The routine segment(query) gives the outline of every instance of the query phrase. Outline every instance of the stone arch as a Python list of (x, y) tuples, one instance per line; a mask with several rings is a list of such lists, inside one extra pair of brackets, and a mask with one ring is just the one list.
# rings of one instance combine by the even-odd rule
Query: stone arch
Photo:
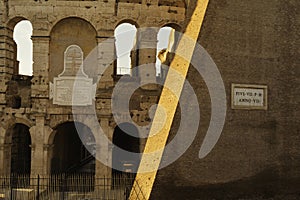
[(60, 22), (69, 18), (75, 18), (80, 19), (88, 23), (92, 26), (95, 31), (96, 29), (96, 27), (92, 20), (87, 18), (83, 16), (72, 15), (69, 15), (65, 16), (60, 17), (62, 18), (57, 18), (56, 20), (52, 22), (52, 26), (49, 29), (49, 35), (52, 35), (50, 34), (54, 31), (53, 30)]
[(55, 131), (60, 125), (68, 123), (74, 122), (74, 121), (70, 119), (70, 120), (61, 121), (57, 120), (55, 120), (55, 123), (53, 122), (54, 120), (52, 120), (52, 123), (50, 127), (52, 130), (52, 131), (47, 139), (44, 140), (47, 141), (47, 144), (53, 144), (54, 138), (56, 133)]
[(5, 123), (3, 127), (3, 128), (7, 129), (11, 128), (14, 124), (18, 123), (19, 124), (23, 124), (29, 127), (30, 129), (33, 125), (34, 127), (34, 122), (26, 117), (16, 117), (10, 116), (9, 118), (5, 119)]
[(15, 70), (15, 74), (19, 74), (30, 75), (31, 77), (33, 70), (33, 42), (31, 38), (33, 33), (33, 28), (32, 23), (28, 20), (23, 20), (21, 21), (15, 25), (13, 38), (17, 46), (17, 57), (16, 55), (17, 64)]
[(98, 129), (94, 127), (93, 128), (91, 123), (90, 125), (90, 122), (88, 118), (81, 118), (77, 117), (80, 119), (73, 120), (75, 119), (70, 118), (72, 119), (56, 120), (51, 120), (51, 125), (49, 125), (49, 127), (52, 131), (49, 135), (49, 137), (47, 138), (45, 138), (45, 144), (52, 144), (56, 133), (53, 131), (56, 130), (61, 124), (70, 123), (79, 123), (83, 124), (89, 128), (92, 132), (94, 135), (95, 140), (97, 137), (97, 136), (94, 132)]
[[(49, 137), (48, 144), (52, 146), (51, 152), (48, 157), (49, 161), (49, 166), (51, 173), (63, 173), (67, 172), (73, 173), (82, 172), (95, 173), (95, 160), (94, 155), (96, 151), (95, 148), (95, 138), (93, 134), (91, 129), (86, 125), (80, 122), (71, 121), (67, 121), (59, 124), (55, 127)], [(80, 137), (78, 133), (78, 132), (80, 132)]]
[(20, 123), (25, 125), (29, 127), (29, 128), (33, 126), (34, 124), (34, 122), (29, 119), (24, 117), (25, 118), (16, 117), (15, 120), (16, 123)]
[(58, 118), (58, 115), (51, 115), (50, 117), (49, 126), (53, 131), (56, 127), (57, 129), (57, 126), (63, 123), (75, 121), (70, 117), (68, 116), (59, 116)]
[(174, 29), (175, 29), (175, 31), (181, 32), (182, 30), (182, 26), (178, 25), (180, 24), (174, 23), (167, 23), (161, 26), (162, 27), (170, 27)]
[(135, 26), (137, 29), (141, 27), (140, 26), (135, 20), (126, 18), (127, 19), (123, 19), (117, 22), (115, 25), (114, 29), (115, 29), (120, 25), (124, 23), (128, 23)]
[[(18, 49), (26, 48), (21, 45), (18, 47), (16, 41), (15, 43), (14, 33), (16, 25), (20, 22), (25, 20), (29, 22), (32, 29), (33, 31), (33, 24), (30, 19), (29, 19), (24, 16), (15, 16), (7, 21), (6, 26), (7, 41), (8, 47), (6, 47), (10, 49), (10, 51), (6, 56), (8, 60), (7, 62), (9, 66), (12, 70), (10, 73), (15, 75), (19, 74), (19, 63), (17, 57), (17, 53)], [(31, 36), (30, 36), (25, 40), (31, 40)], [(33, 54), (33, 52), (31, 49), (31, 54)], [(31, 72), (32, 70), (32, 63), (31, 65)]]
[[(175, 23), (167, 23), (160, 28), (158, 32), (158, 37), (157, 54), (156, 65), (156, 69), (160, 72), (159, 75), (161, 78), (165, 78), (168, 71), (168, 67), (165, 67), (170, 65), (170, 63), (174, 56), (174, 51), (176, 48), (178, 44), (180, 35), (182, 29), (181, 26)], [(168, 46), (162, 48), (161, 40), (165, 40), (167, 38), (162, 38), (162, 34), (161, 36), (162, 31), (166, 31), (167, 28), (172, 29), (168, 31), (170, 31), (170, 35), (168, 37), (173, 41), (168, 40)]]
[[(19, 23), (23, 21), (27, 21), (30, 22), (30, 25), (33, 32), (33, 23), (28, 18), (21, 16), (16, 16), (8, 21), (7, 24), (9, 36), (8, 38), (9, 38), (13, 39), (12, 43), (13, 47), (13, 61), (14, 69), (13, 73), (15, 74), (19, 74), (19, 69), (18, 67), (19, 63), (17, 59), (17, 52), (19, 48), (22, 48), (22, 45), (18, 47), (16, 42), (15, 41), (16, 38), (14, 36), (15, 28)], [(30, 39), (31, 40), (30, 36), (26, 39)], [(31, 51), (31, 55), (33, 53), (32, 49)], [(31, 71), (32, 69), (32, 63), (31, 65)]]
[(30, 19), (24, 16), (16, 16), (12, 18), (7, 21), (7, 27), (8, 27), (12, 29), (14, 28), (16, 24), (23, 20), (26, 20), (31, 21)]
[[(60, 20), (52, 27), (50, 34), (50, 43), (49, 50), (50, 48), (49, 67), (49, 79), (53, 81), (53, 78), (58, 76), (59, 74), (63, 72), (64, 64), (64, 53), (67, 48), (71, 45), (76, 45), (80, 47), (83, 52), (84, 58), (89, 55), (92, 50), (97, 47), (97, 32), (93, 25), (88, 21), (82, 18), (76, 17), (68, 17)], [(97, 74), (94, 71), (95, 68), (92, 66), (87, 66), (85, 65), (83, 71), (90, 77), (96, 78)], [(96, 59), (88, 63), (97, 64), (97, 58), (92, 58)]]
[(7, 146), (5, 154), (6, 165), (6, 169), (8, 173), (30, 174), (31, 166), (31, 149), (32, 139), (30, 134), (29, 127), (21, 123), (15, 123), (14, 125), (10, 126), (7, 130), (5, 134), (4, 143)]
[[(19, 23), (25, 20), (29, 22), (28, 24), (33, 30), (33, 25), (31, 21), (25, 17), (21, 16), (17, 16), (10, 19), (6, 22), (4, 29), (3, 34), (5, 34), (6, 38), (3, 48), (4, 48), (2, 54), (1, 54), (5, 60), (6, 64), (6, 72), (10, 77), (7, 83), (5, 98), (7, 107), (15, 108), (17, 109), (24, 106), (29, 104), (30, 95), (29, 89), (21, 91), (19, 87), (18, 79), (12, 79), (13, 75), (19, 75), (19, 63), (18, 55), (18, 51), (22, 51), (19, 54), (22, 55), (29, 53), (29, 57), (33, 55), (33, 51), (32, 49), (29, 51), (27, 45), (31, 45), (29, 46), (32, 47), (32, 43), (31, 38), (32, 33), (27, 34), (27, 36), (24, 41), (23, 36), (22, 36), (17, 46), (16, 38), (20, 39), (19, 37), (14, 37), (15, 29)], [(26, 74), (31, 76), (32, 68), (33, 70), (32, 62), (32, 58), (28, 66), (28, 70), (24, 70), (30, 72)], [(26, 61), (26, 59), (22, 59), (25, 56), (21, 56), (21, 60)], [(23, 66), (22, 70), (27, 68), (27, 66)], [(27, 82), (28, 86), (31, 82)], [(22, 43), (25, 41), (25, 45)], [(21, 73), (25, 74), (24, 71)]]

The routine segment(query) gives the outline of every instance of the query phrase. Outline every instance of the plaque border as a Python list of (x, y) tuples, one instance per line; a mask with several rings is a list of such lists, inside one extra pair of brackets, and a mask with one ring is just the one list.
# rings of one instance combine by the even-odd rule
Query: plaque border
[[(268, 110), (268, 86), (266, 85), (247, 84), (240, 84), (232, 83), (231, 86), (231, 109), (235, 109), (235, 110), (239, 109), (244, 110)], [(234, 92), (233, 92), (235, 88), (244, 88), (259, 89), (263, 89), (264, 93), (263, 95), (263, 99), (264, 101), (263, 106), (250, 106), (238, 105), (234, 105)]]
[[(54, 82), (51, 86), (51, 89), (53, 94), (51, 95), (53, 100), (53, 104), (63, 106), (88, 106), (93, 104), (92, 100), (96, 98), (92, 96), (94, 95), (93, 94), (95, 85), (93, 85), (93, 81), (92, 78), (77, 77), (73, 77), (69, 76), (70, 77), (54, 77)], [(74, 103), (73, 100), (71, 102), (62, 102), (57, 100), (57, 96), (56, 92), (57, 88), (57, 84), (56, 86), (57, 81), (67, 80), (71, 80), (74, 81), (74, 85), (76, 81), (80, 79), (81, 80), (87, 81), (91, 83), (89, 91), (91, 93), (89, 97), (88, 95), (88, 101), (75, 104), (72, 103)], [(73, 95), (72, 98), (73, 99)]]

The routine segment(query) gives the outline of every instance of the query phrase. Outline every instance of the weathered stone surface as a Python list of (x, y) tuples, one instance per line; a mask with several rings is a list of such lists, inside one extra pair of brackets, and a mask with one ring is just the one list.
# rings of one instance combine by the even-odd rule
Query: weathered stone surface
[[(31, 173), (51, 173), (51, 154), (56, 128), (63, 124), (78, 120), (73, 114), (77, 116), (97, 135), (96, 130), (93, 124), (95, 120), (103, 126), (104, 132), (113, 138), (113, 130), (117, 125), (113, 119), (111, 106), (113, 89), (119, 78), (115, 73), (115, 47), (114, 30), (122, 22), (129, 21), (139, 27), (161, 27), (167, 24), (175, 24), (179, 27), (183, 25), (185, 17), (185, 4), (178, 5), (173, 1), (133, 1), (125, 2), (112, 0), (86, 1), (65, 1), (59, 0), (37, 1), (7, 1), (1, 0), (0, 49), (0, 97), (2, 124), (5, 134), (1, 145), (7, 143), (12, 137), (8, 134), (17, 123), (26, 125), (30, 131), (32, 152)], [(29, 20), (33, 28), (33, 34), (31, 38), (33, 42), (33, 77), (18, 76), (17, 46), (13, 39), (13, 31), (16, 24), (22, 20)], [(50, 83), (54, 83), (56, 90), (57, 79), (69, 80), (78, 76), (84, 76), (89, 82), (89, 87), (84, 90), (98, 91), (89, 98), (88, 105), (78, 104), (72, 108), (71, 101), (61, 102), (53, 101), (52, 97), (56, 94), (51, 93)], [(148, 111), (151, 105), (157, 103), (160, 90), (155, 86), (150, 93), (140, 90), (134, 95), (138, 100), (133, 102), (134, 106), (130, 106), (130, 112), (135, 123), (146, 126), (150, 122)], [(143, 63), (155, 62), (157, 40), (155, 31), (151, 43), (154, 48), (139, 55), (135, 51), (135, 63)], [(69, 70), (74, 61), (64, 57), (65, 50), (72, 45), (78, 46), (82, 51), (80, 63), (75, 61), (75, 74)], [(4, 157), (8, 162), (1, 167), (0, 173), (9, 172), (11, 167), (9, 150), (5, 149)], [(102, 166), (97, 162), (96, 172), (97, 176), (111, 176), (110, 171)], [(148, 77), (150, 81), (155, 81), (155, 71), (152, 70)], [(82, 91), (82, 99), (87, 97), (86, 92)], [(69, 95), (59, 91), (60, 96)], [(81, 75), (77, 73), (78, 68), (82, 70)], [(129, 83), (138, 79), (128, 79)], [(147, 99), (140, 101), (141, 95)], [(150, 59), (146, 53), (151, 54)], [(44, 148), (45, 144), (50, 148)]]
[[(298, 199), (300, 179), (299, 116), (299, 66), (299, 52), (294, 44), (299, 44), (299, 10), (300, 6), (299, 2), (291, 0), (278, 2), (270, 1), (218, 1), (210, 1), (201, 35), (198, 41), (209, 53), (218, 67), (225, 85), (227, 97), (227, 113), (225, 125), (221, 137), (212, 152), (203, 159), (198, 159), (198, 153), (209, 125), (211, 111), (209, 95), (203, 80), (191, 66), (188, 78), (198, 96), (201, 112), (201, 120), (198, 134), (193, 144), (181, 158), (170, 166), (159, 171), (157, 183), (154, 188), (152, 199), (273, 199)], [(268, 109), (264, 111), (231, 110), (231, 83), (254, 84), (268, 85)], [(176, 126), (180, 121), (179, 115), (174, 123), (173, 134), (177, 131)], [(295, 194), (289, 196), (288, 193)]]
[[(299, 1), (295, 0), (276, 1), (272, 0), (230, 0), (212, 0), (209, 4), (201, 34), (198, 41), (209, 53), (218, 67), (225, 85), (227, 100), (227, 114), (224, 128), (221, 137), (212, 152), (201, 161), (198, 157), (198, 153), (209, 125), (211, 114), (211, 102), (208, 89), (202, 77), (191, 67), (187, 78), (197, 95), (201, 112), (200, 126), (194, 142), (181, 158), (171, 165), (159, 171), (151, 199), (206, 199), (271, 198), (277, 195), (283, 199), (289, 194), (299, 194), (300, 175), (299, 94), (300, 81), (299, 76)], [(73, 113), (77, 113), (85, 124), (94, 124), (94, 115), (108, 137), (112, 140), (116, 123), (112, 115), (113, 89), (120, 78), (115, 73), (114, 30), (121, 22), (131, 22), (140, 27), (160, 27), (171, 24), (184, 28), (190, 17), (196, 1), (170, 0), (149, 0), (121, 1), (109, 0), (87, 1), (76, 1), (50, 0), (46, 1), (0, 0), (0, 161), (0, 173), (10, 173), (9, 133), (14, 124), (23, 124), (29, 127), (32, 144), (31, 173), (50, 173), (53, 143), (57, 127), (62, 124), (75, 121)], [(96, 98), (92, 105), (72, 110), (71, 106), (55, 105), (50, 97), (49, 85), (64, 69), (64, 50), (73, 43), (81, 47), (85, 58), (92, 54), (92, 59), (86, 61), (84, 71), (97, 87)], [(21, 19), (29, 19), (33, 26), (33, 77), (17, 76), (16, 45), (13, 40), (13, 28)], [(231, 83), (263, 85), (268, 86), (268, 110), (231, 110)], [(135, 91), (130, 100), (129, 106), (131, 119), (139, 126), (145, 126), (150, 123), (149, 108), (158, 102), (161, 87), (146, 86)], [(145, 49), (141, 51), (132, 51), (132, 61), (140, 64), (153, 63), (155, 59), (155, 37), (148, 40), (142, 39), (142, 45), (152, 45), (153, 49)], [(111, 170), (96, 162), (96, 176), (111, 176)], [(176, 134), (181, 120), (179, 107), (171, 131), (170, 142)], [(125, 85), (135, 81), (140, 81), (138, 77), (127, 77)], [(150, 81), (156, 80), (156, 76), (143, 74)], [(170, 52), (165, 63), (169, 65), (173, 56)], [(90, 130), (97, 136), (97, 130), (93, 125)], [(97, 152), (103, 148), (112, 149), (108, 146), (98, 147)], [(142, 149), (145, 141), (140, 143)]]

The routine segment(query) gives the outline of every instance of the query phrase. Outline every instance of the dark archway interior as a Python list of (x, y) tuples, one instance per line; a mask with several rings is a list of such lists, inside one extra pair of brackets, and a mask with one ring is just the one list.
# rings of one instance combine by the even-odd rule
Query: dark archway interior
[(95, 156), (94, 158), (95, 150), (95, 140), (93, 135), (90, 129), (86, 125), (79, 123), (69, 122), (59, 125), (56, 129), (56, 133), (53, 144), (54, 144), (53, 155), (51, 162), (51, 173), (95, 173)]
[(139, 134), (137, 128), (133, 125), (129, 123), (123, 123), (116, 127), (114, 131), (113, 138), (113, 143), (114, 145), (112, 158), (113, 166), (112, 172), (113, 177), (115, 177), (119, 175), (126, 174), (135, 173), (139, 165), (140, 160), (140, 156), (138, 155), (130, 155), (125, 152), (119, 150), (122, 149), (129, 152), (140, 153), (140, 143)]
[(16, 174), (30, 174), (31, 166), (31, 149), (30, 144), (31, 146), (31, 139), (29, 129), (30, 128), (25, 125), (21, 124), (15, 124), (13, 128), (11, 130), (11, 160), (11, 173)]

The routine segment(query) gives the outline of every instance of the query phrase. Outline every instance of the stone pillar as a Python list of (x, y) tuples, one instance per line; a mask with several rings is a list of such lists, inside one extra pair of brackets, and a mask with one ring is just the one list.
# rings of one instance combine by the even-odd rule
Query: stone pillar
[[(48, 105), (49, 91), (49, 80), (48, 76), (49, 66), (49, 47), (50, 37), (46, 36), (42, 36), (32, 35), (33, 47), (33, 61), (34, 59), (33, 68), (33, 77), (31, 81), (31, 91), (32, 107), (32, 111), (43, 115), (46, 113), (46, 109)], [(43, 147), (40, 145), (38, 151), (42, 151)], [(37, 127), (42, 125), (37, 123)], [(40, 122), (44, 125), (43, 121)], [(32, 146), (36, 149), (37, 147)], [(44, 143), (42, 141), (41, 145)], [(34, 150), (37, 151), (37, 149)]]
[(15, 43), (13, 40), (13, 27), (9, 27), (3, 26), (3, 24), (1, 21), (0, 28), (0, 107), (4, 107), (6, 103), (5, 94), (7, 87), (6, 83), (10, 80), (14, 71), (14, 66), (15, 68), (16, 61), (14, 60), (16, 52), (13, 51), (17, 48), (15, 48)]
[(9, 152), (11, 147), (10, 145), (5, 143), (6, 130), (4, 128), (0, 127), (0, 162), (1, 160), (0, 169), (0, 174), (8, 174), (10, 170), (8, 169), (10, 169), (9, 164), (10, 166), (10, 160), (8, 160), (7, 156), (8, 150)]
[(0, 174), (10, 174), (11, 170), (11, 143), (4, 143), (6, 144), (1, 144), (0, 147), (0, 159), (3, 159), (3, 163), (0, 167), (1, 167), (0, 172)]
[(114, 73), (114, 62), (116, 57), (115, 52), (115, 40), (113, 36), (113, 30), (111, 31), (102, 31), (101, 33), (97, 33), (101, 35), (97, 37), (98, 48), (97, 55), (97, 61), (98, 65), (96, 67), (95, 72), (97, 72), (98, 77), (102, 79), (98, 82), (98, 88), (105, 88), (113, 86), (113, 77), (112, 77)]
[(135, 67), (139, 65), (138, 62), (138, 49), (136, 49), (136, 44), (131, 51), (130, 53), (131, 63), (132, 67), (131, 65), (131, 76), (133, 77), (137, 77), (139, 76), (138, 71), (137, 67), (136, 69)]
[[(101, 154), (106, 156), (106, 162), (110, 163), (111, 159), (111, 153), (108, 142), (103, 141), (103, 140), (96, 136), (95, 138), (96, 142), (96, 167), (95, 171), (96, 177), (104, 177), (110, 178), (111, 176), (111, 169), (99, 161), (97, 159), (97, 155)], [(110, 134), (111, 131), (109, 126), (109, 122), (108, 118), (101, 118), (100, 125), (102, 129), (106, 135)]]
[(5, 148), (6, 148), (4, 143), (1, 143), (0, 146), (0, 160), (2, 161), (0, 167), (0, 174), (5, 174), (5, 163), (8, 161), (5, 161)]
[(44, 174), (50, 174), (51, 172), (51, 160), (53, 152), (53, 149), (54, 145), (52, 144), (44, 144), (43, 147), (43, 156), (44, 170)]
[(44, 145), (44, 141), (51, 132), (50, 128), (44, 125), (45, 124), (45, 120), (43, 115), (37, 115), (39, 116), (35, 116), (36, 125), (29, 129), (31, 136), (32, 140), (32, 144), (31, 146), (32, 150), (31, 163), (31, 174), (45, 174), (49, 173), (49, 162), (48, 155), (49, 149), (48, 147)]
[(48, 76), (49, 66), (49, 47), (50, 37), (46, 36), (38, 36), (34, 35), (33, 37), (32, 35), (33, 47), (33, 61), (34, 59), (33, 68), (33, 76), (31, 90), (31, 97), (48, 98), (49, 96), (49, 80)]
[[(143, 29), (139, 30), (138, 34), (139, 48), (139, 66), (144, 65), (148, 66), (147, 67), (139, 68), (139, 76), (141, 80), (141, 85), (142, 85), (148, 82), (152, 83), (156, 83), (156, 70), (155, 65), (156, 61), (156, 57), (157, 39), (158, 29), (152, 28), (145, 28), (147, 29)], [(152, 90), (153, 90), (157, 89), (157, 85), (148, 85), (142, 86), (143, 89)]]

